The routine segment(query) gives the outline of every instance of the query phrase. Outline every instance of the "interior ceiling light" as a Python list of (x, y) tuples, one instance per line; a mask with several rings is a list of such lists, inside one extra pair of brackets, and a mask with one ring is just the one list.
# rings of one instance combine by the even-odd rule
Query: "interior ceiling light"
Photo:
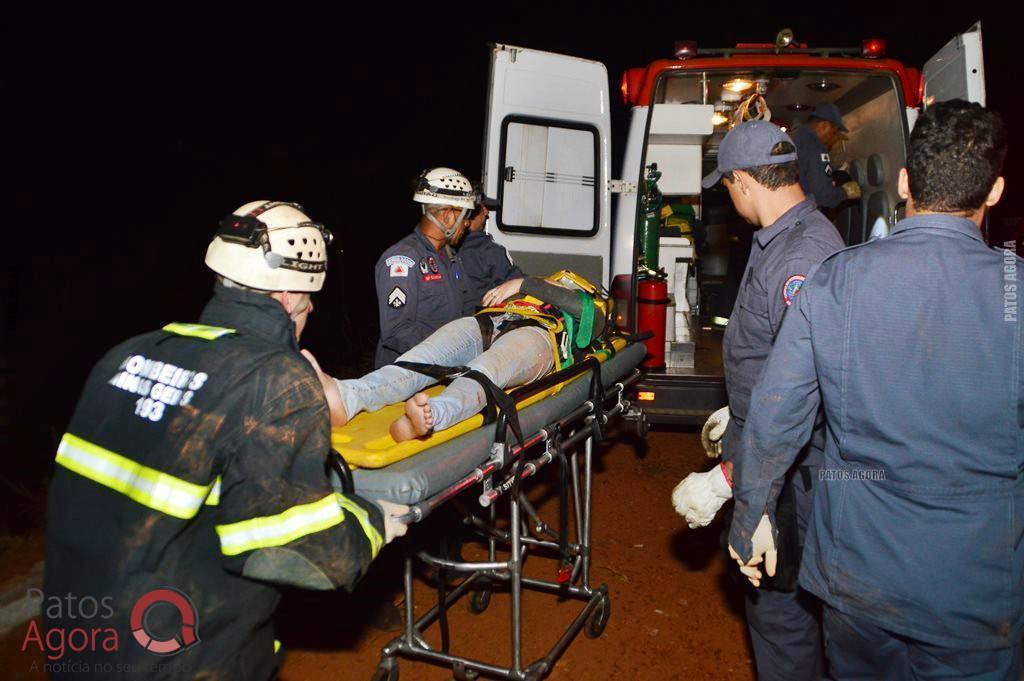
[(812, 108), (812, 106), (807, 104), (797, 103), (792, 103), (787, 106), (788, 109), (795, 112), (800, 112), (808, 110)]
[(716, 127), (725, 124), (730, 118), (723, 113), (716, 110), (713, 115), (711, 120), (714, 127)]
[(829, 92), (840, 88), (839, 84), (827, 81), (823, 79), (820, 81), (812, 82), (806, 84), (806, 87), (811, 90), (817, 92)]
[(723, 88), (728, 91), (737, 93), (742, 92), (751, 88), (755, 85), (752, 80), (745, 78), (734, 78), (723, 83)]

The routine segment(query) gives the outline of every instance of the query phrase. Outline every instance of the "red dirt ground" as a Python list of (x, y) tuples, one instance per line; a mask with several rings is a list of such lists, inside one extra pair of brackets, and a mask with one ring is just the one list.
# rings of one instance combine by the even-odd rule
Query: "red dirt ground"
[[(650, 433), (643, 448), (622, 441), (596, 451), (593, 526), (593, 584), (608, 584), (613, 611), (604, 634), (596, 641), (579, 634), (548, 678), (555, 681), (621, 679), (661, 680), (670, 679), (754, 679), (751, 655), (742, 616), (742, 589), (730, 579), (732, 570), (718, 548), (719, 524), (692, 532), (674, 512), (669, 498), (674, 485), (688, 472), (709, 467), (696, 433), (668, 431)], [(278, 632), (287, 652), (280, 676), (283, 681), (326, 681), (336, 679), (370, 679), (376, 669), (380, 648), (395, 635), (368, 628), (364, 607), (343, 594), (291, 594), (286, 595), (278, 622)], [(471, 614), (463, 601), (455, 605), (449, 613), (453, 652), (504, 665), (509, 661), (508, 595), (495, 592), (488, 610), (480, 615)], [(579, 601), (560, 601), (546, 594), (524, 593), (524, 661), (532, 661), (544, 654), (579, 610)], [(6, 678), (42, 679), (44, 674), (28, 672), (35, 656), (20, 651), (23, 626), (0, 642), (0, 666)], [(556, 521), (557, 498), (545, 481), (554, 481), (557, 467), (550, 466), (529, 494), (547, 522)], [(385, 581), (398, 585), (399, 552), (390, 546), (360, 588), (367, 589)], [(451, 679), (450, 671), (417, 662), (400, 660), (401, 681)], [(526, 562), (526, 574), (552, 580), (554, 563), (536, 554)], [(421, 577), (417, 582), (416, 611), (421, 614), (437, 597)], [(468, 558), (482, 558), (479, 547), (468, 544), (463, 553)], [(436, 625), (426, 637), (433, 646), (440, 643)]]

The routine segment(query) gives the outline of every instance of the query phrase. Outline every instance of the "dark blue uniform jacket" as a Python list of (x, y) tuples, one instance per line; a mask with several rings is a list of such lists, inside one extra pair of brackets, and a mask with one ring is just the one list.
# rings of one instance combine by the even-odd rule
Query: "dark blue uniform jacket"
[(1024, 371), (1019, 301), (1022, 258), (987, 247), (972, 221), (947, 215), (918, 215), (899, 222), (891, 236), (837, 252), (812, 273), (786, 318), (753, 396), (743, 435), (744, 455), (735, 468), (736, 508), (729, 541), (745, 559), (751, 554), (750, 538), (764, 510), (772, 511), (782, 477), (809, 436), (819, 404), (824, 404), (827, 432), (823, 480), (815, 482), (814, 509), (803, 556), (800, 583), (835, 608), (897, 634), (941, 646), (979, 649), (1007, 647), (1020, 641), (1024, 606)]

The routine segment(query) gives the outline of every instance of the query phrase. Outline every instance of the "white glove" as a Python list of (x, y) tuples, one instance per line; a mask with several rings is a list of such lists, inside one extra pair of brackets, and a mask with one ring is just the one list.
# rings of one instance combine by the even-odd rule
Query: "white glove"
[(767, 513), (761, 519), (752, 537), (752, 552), (750, 561), (743, 563), (738, 554), (730, 544), (729, 549), (730, 556), (737, 561), (740, 570), (748, 579), (754, 587), (759, 587), (762, 574), (756, 566), (764, 561), (767, 576), (774, 576), (776, 572), (777, 554), (773, 532)]
[(692, 473), (682, 480), (675, 488), (672, 494), (673, 505), (677, 513), (683, 516), (691, 529), (707, 526), (713, 519), (723, 504), (732, 497), (732, 490), (721, 464), (709, 471), (701, 473)]
[(713, 458), (721, 456), (721, 440), (725, 432), (730, 416), (729, 406), (725, 406), (714, 412), (707, 420), (702, 428), (701, 437), (702, 444), (708, 456)]
[(383, 500), (375, 500), (375, 502), (381, 509), (384, 521), (385, 535), (385, 544), (387, 544), (397, 537), (404, 536), (408, 529), (406, 524), (395, 520), (399, 517), (409, 513), (410, 509), (408, 506)]

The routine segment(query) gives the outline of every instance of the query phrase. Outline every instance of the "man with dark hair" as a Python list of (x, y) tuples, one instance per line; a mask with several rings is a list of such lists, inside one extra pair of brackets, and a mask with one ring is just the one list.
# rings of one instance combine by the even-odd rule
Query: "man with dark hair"
[(838, 252), (811, 271), (793, 309), (789, 311), (753, 396), (735, 472), (735, 511), (729, 547), (745, 572), (758, 579), (762, 559), (770, 575), (778, 488), (810, 436), (822, 404), (826, 418), (826, 448), (799, 583), (825, 601), (824, 624), (831, 672), (835, 678), (932, 679), (936, 678), (1019, 679), (1024, 599), (1024, 359), (1016, 277), (1024, 262), (1011, 252), (990, 250), (979, 233), (987, 210), (999, 201), (1005, 183), (1000, 175), (1007, 145), (1001, 117), (975, 104), (953, 101), (932, 105), (918, 121), (911, 137), (908, 165), (899, 175), (899, 194), (907, 200), (907, 215), (887, 237)]
[(810, 115), (806, 124), (795, 130), (793, 137), (799, 157), (800, 183), (805, 193), (813, 197), (821, 208), (828, 209), (835, 207), (847, 200), (860, 198), (861, 193), (859, 185), (846, 176), (843, 181), (838, 183), (831, 163), (830, 150), (848, 132), (837, 106), (829, 102), (822, 102), (816, 106)]
[[(750, 396), (786, 312), (793, 303), (810, 268), (844, 245), (836, 229), (804, 194), (798, 182), (798, 155), (790, 138), (773, 123), (752, 120), (733, 128), (719, 147), (718, 168), (703, 180), (707, 189), (722, 179), (741, 218), (758, 227), (740, 289), (723, 341), (723, 357), (729, 405), (712, 415), (705, 427), (709, 442), (722, 441), (708, 448), (720, 451), (724, 463), (705, 473), (692, 473), (673, 491), (673, 503), (692, 528), (707, 525), (731, 494), (732, 463), (746, 457), (740, 438), (749, 409)], [(817, 601), (796, 586), (799, 553), (810, 510), (811, 482), (820, 465), (824, 436), (821, 430), (786, 476), (783, 494), (788, 522), (783, 534), (792, 550), (780, 561), (784, 568), (764, 590), (747, 589), (746, 612), (759, 678), (792, 681), (822, 679), (823, 662)]]

